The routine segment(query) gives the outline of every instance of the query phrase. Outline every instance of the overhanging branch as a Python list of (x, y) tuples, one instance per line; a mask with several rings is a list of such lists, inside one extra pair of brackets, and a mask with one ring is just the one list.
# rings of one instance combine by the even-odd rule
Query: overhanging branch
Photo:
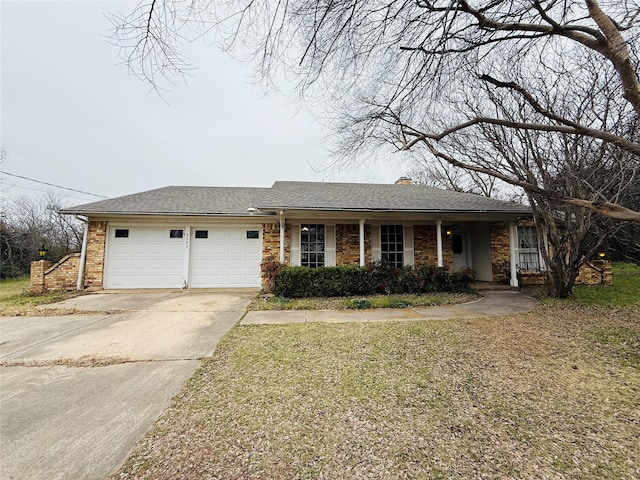
[(433, 155), (445, 161), (455, 167), (488, 175), (499, 179), (509, 184), (523, 188), (526, 191), (545, 197), (558, 202), (585, 208), (607, 217), (618, 220), (640, 223), (640, 212), (615, 204), (608, 202), (595, 202), (577, 198), (561, 196), (544, 189), (533, 183), (520, 179), (512, 177), (496, 170), (463, 162), (439, 150), (427, 138), (420, 139), (427, 147)]

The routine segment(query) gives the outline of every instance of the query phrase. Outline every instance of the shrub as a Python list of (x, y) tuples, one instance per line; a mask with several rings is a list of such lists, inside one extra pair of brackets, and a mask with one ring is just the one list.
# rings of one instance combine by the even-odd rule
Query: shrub
[(290, 298), (370, 295), (377, 292), (387, 294), (416, 294), (436, 292), (463, 292), (469, 290), (469, 285), (475, 277), (474, 271), (466, 270), (450, 274), (445, 267), (428, 266), (395, 268), (387, 262), (376, 262), (365, 268), (352, 266), (310, 268), (306, 267), (281, 267), (276, 275), (275, 286), (276, 295)]
[(350, 299), (345, 302), (346, 309), (368, 309), (372, 308), (372, 305), (370, 301), (365, 299)]
[(276, 295), (294, 298), (318, 296), (322, 297), (364, 295), (373, 293), (371, 277), (365, 268), (353, 266), (345, 266), (341, 267), (322, 267), (313, 269), (306, 267), (284, 267), (276, 274)]

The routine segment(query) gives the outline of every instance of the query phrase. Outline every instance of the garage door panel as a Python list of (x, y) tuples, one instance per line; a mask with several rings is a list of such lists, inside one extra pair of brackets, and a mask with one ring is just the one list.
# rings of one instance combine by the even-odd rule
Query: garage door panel
[(107, 288), (174, 288), (182, 286), (183, 269), (184, 241), (180, 239), (169, 239), (169, 228), (150, 228), (122, 227), (128, 229), (128, 237), (120, 238), (115, 238), (115, 228), (110, 229), (107, 247), (107, 267), (105, 282)]
[(254, 227), (225, 227), (209, 228), (208, 238), (193, 239), (191, 246), (191, 273), (190, 286), (195, 288), (212, 287), (227, 287), (260, 286), (260, 281), (261, 239), (247, 239), (246, 230), (261, 230), (260, 226)]

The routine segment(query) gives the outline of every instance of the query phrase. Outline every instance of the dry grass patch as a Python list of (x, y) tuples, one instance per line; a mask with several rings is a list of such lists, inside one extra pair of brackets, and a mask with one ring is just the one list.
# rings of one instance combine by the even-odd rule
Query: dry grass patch
[(463, 303), (479, 299), (481, 295), (470, 293), (432, 293), (434, 294), (414, 295), (410, 294), (396, 295), (380, 295), (349, 297), (318, 297), (295, 299), (266, 295), (262, 295), (255, 298), (250, 305), (249, 310), (343, 310), (351, 308), (399, 308), (447, 305)]
[(525, 315), (464, 321), (459, 320), (404, 322), (381, 324), (306, 324), (236, 327), (223, 339), (212, 358), (206, 360), (114, 478), (193, 479), (230, 479), (491, 478), (631, 479), (640, 477), (639, 441), (640, 437), (640, 361), (635, 353), (640, 335), (640, 310), (549, 304)]
[(0, 360), (0, 367), (13, 367), (17, 366), (28, 367), (39, 367), (62, 366), (74, 368), (90, 368), (101, 367), (134, 362), (139, 362), (141, 361), (116, 356), (106, 357), (91, 355), (86, 355), (76, 359), (63, 358), (48, 360)]

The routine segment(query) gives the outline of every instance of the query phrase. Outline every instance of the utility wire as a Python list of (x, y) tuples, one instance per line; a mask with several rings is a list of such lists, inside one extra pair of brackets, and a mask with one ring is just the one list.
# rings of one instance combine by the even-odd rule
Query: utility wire
[(37, 180), (27, 177), (15, 174), (10, 173), (5, 171), (0, 171), (1, 174), (7, 175), (23, 179), (37, 183), (58, 188), (83, 194), (93, 196), (104, 199), (109, 198), (104, 196), (92, 193), (70, 188), (61, 186), (46, 182)]

